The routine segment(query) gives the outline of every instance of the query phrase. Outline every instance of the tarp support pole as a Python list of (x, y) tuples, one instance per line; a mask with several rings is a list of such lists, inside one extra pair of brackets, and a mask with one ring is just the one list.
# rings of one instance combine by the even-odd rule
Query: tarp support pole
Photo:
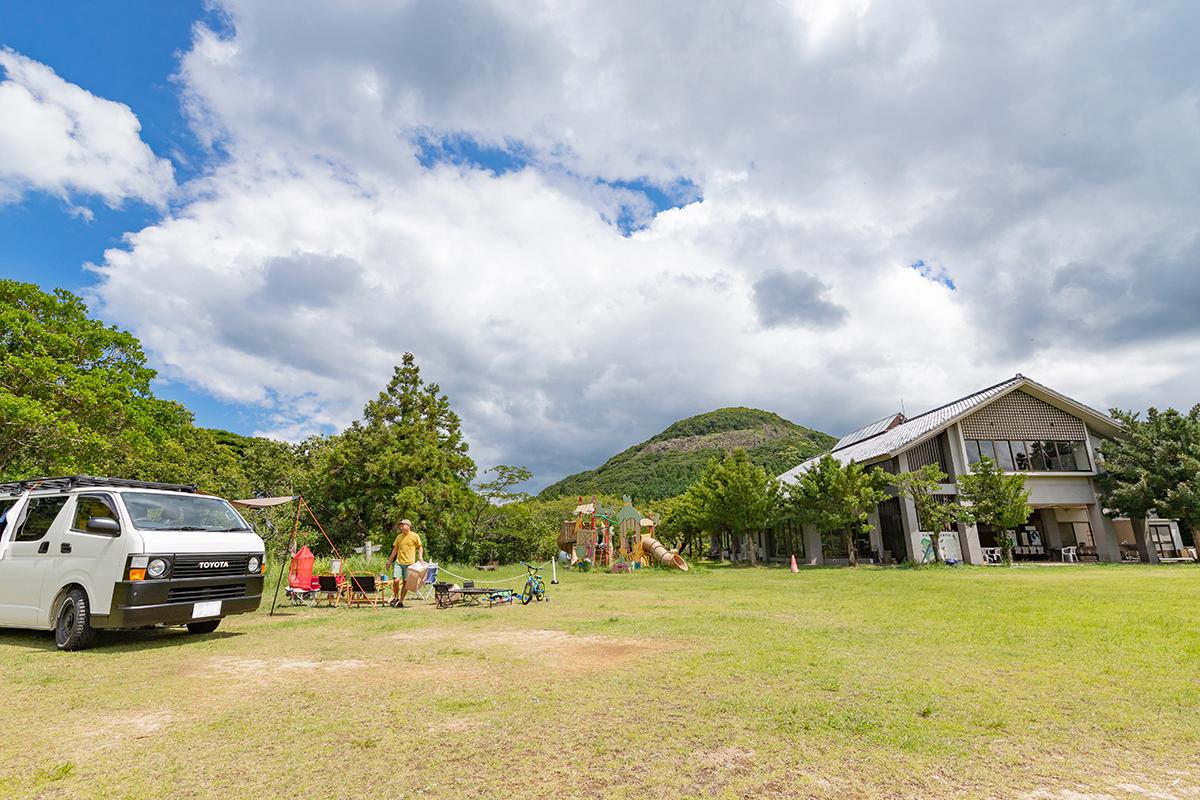
[[(290, 536), (286, 553), (291, 554), (298, 534), (298, 528), (301, 509), (301, 504), (303, 500), (302, 496), (298, 496), (300, 501), (297, 503), (293, 529)], [(279, 590), (281, 586), (284, 570), (281, 568), (280, 574), (272, 601), (271, 609), (268, 616), (273, 616), (275, 609)], [(288, 565), (290, 570), (290, 562)]]

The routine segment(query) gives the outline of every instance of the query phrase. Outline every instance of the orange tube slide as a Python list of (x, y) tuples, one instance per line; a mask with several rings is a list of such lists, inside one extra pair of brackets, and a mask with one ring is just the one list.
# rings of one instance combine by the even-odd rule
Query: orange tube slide
[(688, 565), (680, 555), (668, 550), (660, 541), (646, 534), (642, 534), (642, 548), (653, 559), (664, 566), (671, 567), (684, 571), (688, 571)]

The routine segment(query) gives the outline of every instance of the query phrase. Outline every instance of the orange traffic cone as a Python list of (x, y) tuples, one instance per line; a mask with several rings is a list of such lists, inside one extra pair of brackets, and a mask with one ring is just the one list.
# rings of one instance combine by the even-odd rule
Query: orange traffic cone
[(791, 557), (790, 571), (793, 573), (798, 573), (798, 568), (796, 558), (794, 554), (792, 554)]

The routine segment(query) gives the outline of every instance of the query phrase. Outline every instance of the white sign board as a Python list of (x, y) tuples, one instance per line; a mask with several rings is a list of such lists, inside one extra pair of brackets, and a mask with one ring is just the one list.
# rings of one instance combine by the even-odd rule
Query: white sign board
[[(948, 531), (941, 534), (939, 538), (939, 543), (943, 561), (963, 562), (963, 558), (958, 533)], [(935, 562), (930, 534), (924, 533), (921, 542), (923, 553), (923, 563)]]

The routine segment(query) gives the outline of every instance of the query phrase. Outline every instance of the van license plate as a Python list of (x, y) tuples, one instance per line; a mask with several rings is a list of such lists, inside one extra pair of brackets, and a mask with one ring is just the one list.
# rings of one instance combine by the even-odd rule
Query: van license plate
[(211, 601), (195, 603), (192, 618), (199, 618), (219, 616), (221, 612), (221, 600)]

